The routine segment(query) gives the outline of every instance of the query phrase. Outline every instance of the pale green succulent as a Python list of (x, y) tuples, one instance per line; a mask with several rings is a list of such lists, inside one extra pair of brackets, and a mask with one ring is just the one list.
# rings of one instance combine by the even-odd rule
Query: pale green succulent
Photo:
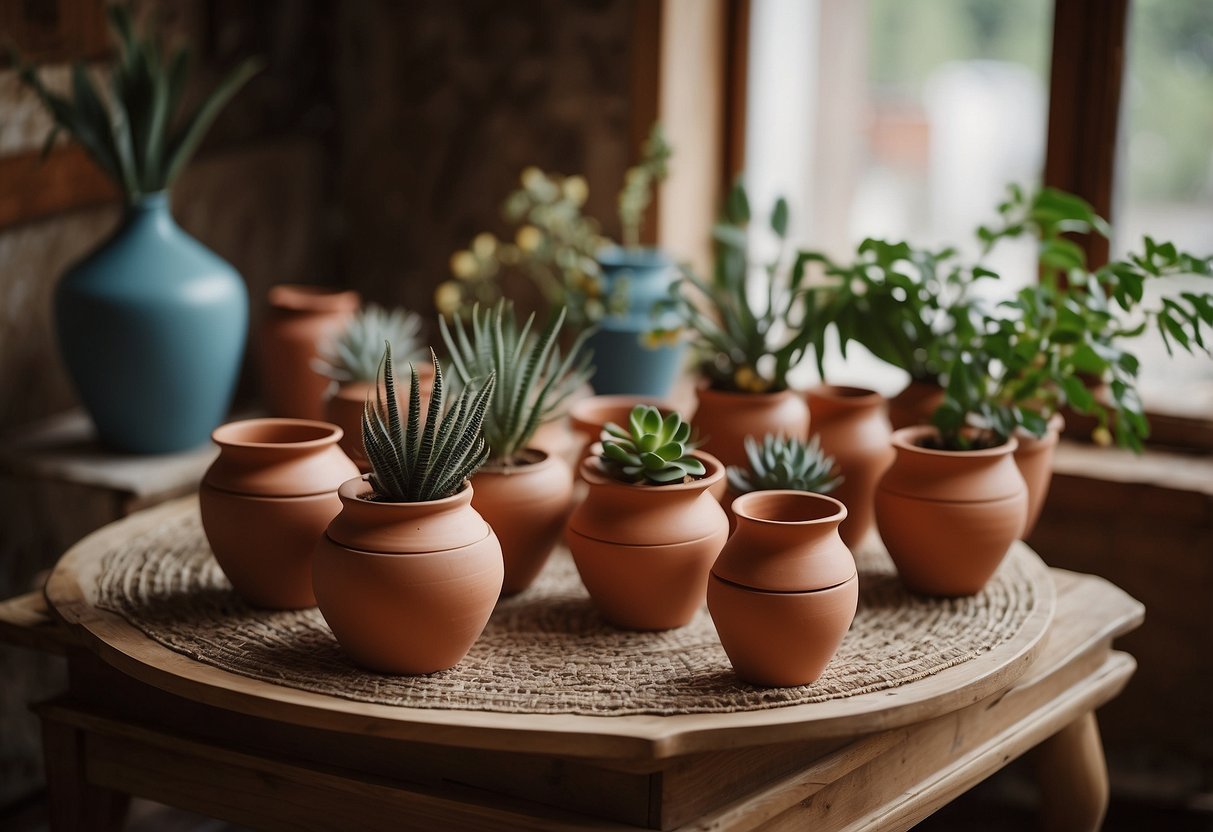
[(425, 348), (421, 339), (422, 319), (417, 314), (400, 308), (389, 310), (371, 303), (357, 313), (339, 336), (320, 349), (315, 369), (339, 382), (363, 381), (371, 382), (376, 380), (385, 342), (390, 343), (399, 360), (416, 361), (425, 358)]
[(659, 485), (685, 482), (687, 477), (700, 477), (706, 473), (706, 468), (700, 460), (690, 455), (692, 449), (690, 424), (683, 421), (678, 413), (670, 413), (663, 419), (656, 407), (640, 404), (629, 413), (628, 430), (612, 422), (605, 423), (601, 436), (603, 451), (600, 457), (603, 465), (614, 477), (630, 482), (647, 482)]
[(767, 434), (760, 444), (753, 436), (746, 436), (744, 443), (749, 466), (729, 466), (727, 470), (728, 481), (733, 490), (740, 493), (767, 490), (795, 490), (825, 494), (835, 489), (842, 481), (842, 477), (835, 474), (835, 460), (823, 453), (817, 435), (809, 441)]

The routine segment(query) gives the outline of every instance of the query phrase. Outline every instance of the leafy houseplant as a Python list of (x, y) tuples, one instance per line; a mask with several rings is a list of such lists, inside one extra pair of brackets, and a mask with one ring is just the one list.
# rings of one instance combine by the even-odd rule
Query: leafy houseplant
[(657, 408), (646, 405), (638, 405), (630, 412), (627, 430), (614, 423), (606, 423), (601, 438), (603, 448), (601, 459), (606, 470), (617, 478), (627, 482), (661, 485), (684, 482), (689, 478), (701, 477), (707, 472), (703, 462), (691, 455), (691, 426), (676, 413), (670, 413), (663, 418)]
[(739, 494), (765, 490), (792, 490), (828, 494), (843, 481), (836, 471), (835, 460), (822, 452), (818, 437), (806, 441), (767, 434), (761, 442), (748, 435), (745, 443), (748, 466), (730, 466), (727, 470), (727, 478), (732, 490)]
[(56, 123), (43, 148), (48, 152), (60, 130), (70, 134), (124, 193), (126, 206), (122, 223), (112, 237), (63, 275), (55, 294), (56, 330), (67, 368), (103, 442), (124, 451), (154, 453), (180, 450), (204, 443), (226, 413), (241, 365), (248, 314), (247, 288), (234, 269), (181, 230), (172, 220), (166, 190), (188, 161), (222, 108), (258, 68), (250, 61), (235, 69), (192, 114), (180, 113), (189, 63), (184, 50), (168, 56), (154, 37), (136, 36), (128, 7), (119, 5), (107, 9), (121, 52), (110, 73), (111, 91), (103, 98), (80, 63), (73, 68), (71, 99), (47, 89), (35, 69), (17, 61), (19, 78), (36, 94)]

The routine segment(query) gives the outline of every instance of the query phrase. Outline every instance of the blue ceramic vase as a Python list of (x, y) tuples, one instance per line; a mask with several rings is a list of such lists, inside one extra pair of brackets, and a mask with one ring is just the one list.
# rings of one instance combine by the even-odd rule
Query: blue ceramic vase
[(207, 443), (211, 431), (226, 418), (241, 366), (248, 324), (248, 292), (236, 269), (184, 232), (172, 218), (167, 191), (149, 195), (128, 207), (120, 227), (106, 242), (65, 274), (55, 291), (55, 317), (61, 353), (84, 407), (91, 416), (101, 442), (117, 451), (152, 454), (184, 450)]
[(668, 395), (683, 363), (685, 346), (682, 342), (653, 344), (644, 336), (655, 328), (673, 329), (682, 323), (675, 313), (653, 316), (654, 304), (666, 297), (677, 274), (673, 262), (661, 251), (653, 249), (626, 249), (613, 247), (599, 253), (598, 258), (609, 294), (617, 281), (625, 281), (627, 312), (608, 315), (599, 322), (599, 329), (587, 342), (594, 353), (593, 362), (596, 369), (590, 383), (598, 395), (628, 394), (661, 398)]

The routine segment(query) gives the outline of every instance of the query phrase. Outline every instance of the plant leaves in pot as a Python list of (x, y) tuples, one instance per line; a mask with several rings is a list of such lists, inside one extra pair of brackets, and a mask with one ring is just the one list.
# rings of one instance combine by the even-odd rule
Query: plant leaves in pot
[(731, 509), (736, 498), (746, 493), (775, 490), (801, 491), (822, 494), (832, 493), (846, 481), (839, 473), (834, 458), (825, 454), (817, 437), (806, 441), (767, 434), (760, 443), (755, 437), (747, 436), (745, 442), (747, 465), (727, 467), (728, 491), (721, 502), (729, 517), (731, 533), (736, 529), (736, 518)]

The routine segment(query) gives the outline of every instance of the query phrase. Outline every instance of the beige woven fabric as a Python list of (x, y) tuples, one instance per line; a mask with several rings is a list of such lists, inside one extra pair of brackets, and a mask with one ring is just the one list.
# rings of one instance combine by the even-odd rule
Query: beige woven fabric
[(195, 510), (168, 516), (164, 523), (104, 554), (98, 584), (99, 606), (122, 615), (157, 642), (208, 665), (256, 679), (353, 700), (399, 706), (508, 712), (614, 715), (728, 712), (818, 702), (896, 687), (973, 658), (1012, 638), (1040, 600), (1025, 572), (1028, 555), (1017, 546), (984, 592), (975, 598), (940, 601), (916, 598), (903, 592), (884, 553), (861, 552), (861, 599), (854, 625), (824, 675), (812, 685), (779, 689), (757, 688), (736, 680), (705, 608), (684, 628), (662, 633), (623, 632), (605, 623), (592, 605), (566, 552), (558, 552), (530, 590), (499, 603), (483, 635), (457, 668), (423, 677), (389, 676), (360, 670), (345, 657), (318, 611), (268, 612), (251, 609), (234, 594), (209, 550)]

